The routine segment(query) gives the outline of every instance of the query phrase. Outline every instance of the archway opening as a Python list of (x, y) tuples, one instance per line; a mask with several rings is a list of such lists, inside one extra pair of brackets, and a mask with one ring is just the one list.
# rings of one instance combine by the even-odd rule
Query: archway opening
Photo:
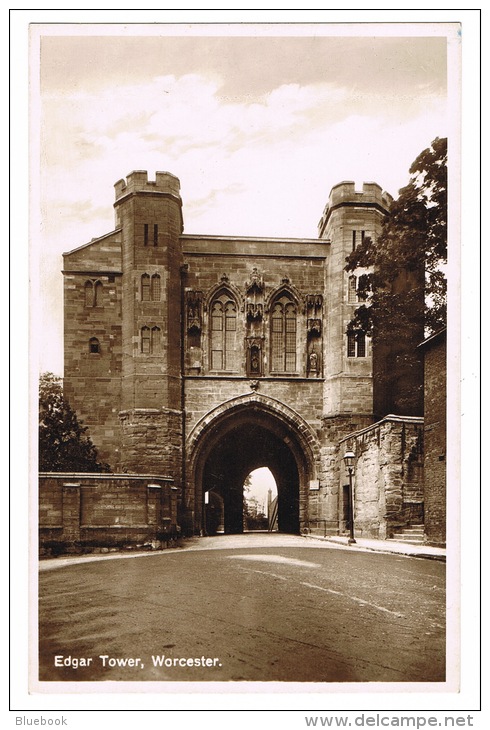
[(220, 533), (235, 534), (244, 532), (244, 485), (248, 476), (259, 468), (267, 468), (275, 481), (277, 492), (277, 518), (273, 527), (281, 532), (299, 534), (300, 516), (300, 474), (305, 484), (305, 472), (304, 455), (299, 448), (291, 431), (278, 421), (255, 411), (240, 413), (240, 418), (234, 419), (210, 429), (201, 452), (200, 467), (196, 476), (202, 507), (202, 529), (207, 535)]
[(261, 467), (251, 472), (246, 478), (244, 484), (244, 511), (243, 515), (244, 521), (244, 530), (249, 532), (254, 531), (277, 531), (277, 510), (278, 496), (277, 485), (273, 475), (268, 467)]

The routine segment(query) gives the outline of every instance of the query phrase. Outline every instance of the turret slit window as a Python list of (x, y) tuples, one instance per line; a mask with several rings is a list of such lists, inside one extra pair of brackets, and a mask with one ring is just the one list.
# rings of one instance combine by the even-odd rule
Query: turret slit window
[(154, 224), (153, 229), (153, 245), (154, 247), (158, 246), (158, 224)]
[(357, 276), (350, 276), (348, 280), (348, 303), (357, 303)]
[(295, 305), (287, 296), (283, 296), (273, 304), (271, 319), (271, 360), (272, 370), (278, 372), (286, 372), (290, 373), (296, 371), (296, 350), (297, 328), (297, 314)]
[(144, 246), (148, 246), (149, 234), (149, 228), (148, 224), (144, 224)]
[(210, 310), (210, 362), (212, 370), (231, 371), (235, 370), (236, 366), (236, 325), (237, 311), (235, 302), (230, 299), (228, 293), (224, 293), (212, 302)]
[(362, 358), (366, 357), (366, 337), (364, 332), (357, 331), (359, 332), (347, 332), (347, 357), (352, 358), (359, 357), (357, 358)]

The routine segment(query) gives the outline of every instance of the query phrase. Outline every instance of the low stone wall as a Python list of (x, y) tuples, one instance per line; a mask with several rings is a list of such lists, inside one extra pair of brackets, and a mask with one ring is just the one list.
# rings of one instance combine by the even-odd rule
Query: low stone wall
[(102, 548), (125, 548), (142, 547), (150, 549), (164, 547), (177, 537), (180, 531), (177, 522), (177, 491), (171, 478), (151, 475), (59, 473), (40, 473), (39, 478), (39, 546), (41, 555), (88, 552)]
[[(356, 456), (353, 481), (355, 534), (359, 537), (385, 539), (412, 523), (423, 523), (423, 417), (404, 417), (390, 415), (367, 428), (349, 435), (340, 441), (339, 458), (341, 462), (346, 449), (352, 449)], [(340, 466), (341, 481), (339, 509), (341, 534), (349, 529), (346, 504), (348, 492), (348, 475), (342, 462)]]

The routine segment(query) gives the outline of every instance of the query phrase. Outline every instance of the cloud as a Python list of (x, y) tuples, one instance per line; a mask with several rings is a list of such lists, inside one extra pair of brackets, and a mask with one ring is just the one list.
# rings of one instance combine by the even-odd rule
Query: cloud
[(310, 78), (309, 83), (289, 82), (262, 86), (261, 94), (223, 94), (223, 82), (216, 73), (195, 72), (180, 74), (155, 74), (137, 82), (97, 83), (85, 89), (78, 83), (73, 92), (59, 86), (43, 96), (40, 175), (43, 230), (33, 243), (43, 251), (46, 273), (41, 282), (41, 295), (57, 290), (62, 252), (75, 248), (113, 229), (114, 183), (135, 169), (147, 169), (151, 179), (157, 170), (170, 171), (181, 179), (186, 233), (299, 237), (316, 237), (316, 227), (332, 186), (343, 179), (376, 181), (393, 194), (407, 181), (409, 164), (435, 137), (445, 135), (445, 99), (418, 79), (410, 94), (395, 96), (391, 85), (356, 84)]

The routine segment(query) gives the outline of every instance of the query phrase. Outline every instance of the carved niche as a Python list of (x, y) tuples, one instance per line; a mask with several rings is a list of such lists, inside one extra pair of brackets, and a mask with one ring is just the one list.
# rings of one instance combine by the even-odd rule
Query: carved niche
[(259, 273), (256, 266), (252, 270), (250, 281), (245, 282), (246, 302), (246, 313), (247, 321), (262, 321), (264, 309), (263, 300), (263, 295), (265, 287), (263, 278)]
[(307, 373), (308, 377), (320, 377), (322, 372), (322, 365), (321, 361), (322, 349), (322, 326), (323, 304), (323, 296), (320, 294), (311, 294), (306, 296), (307, 326)]
[(197, 335), (201, 333), (202, 327), (202, 311), (203, 293), (200, 291), (186, 291), (186, 315), (187, 333)]
[(252, 378), (255, 378), (263, 375), (263, 349), (264, 335), (263, 328), (264, 306), (264, 296), (265, 286), (263, 277), (255, 266), (252, 270), (249, 281), (245, 282), (245, 288), (246, 300), (245, 304), (246, 320), (246, 361), (247, 375)]
[(187, 290), (185, 296), (185, 316), (187, 340), (186, 357), (185, 363), (187, 373), (197, 375), (201, 373), (202, 363), (202, 352), (201, 341), (202, 325), (203, 293), (200, 291)]

